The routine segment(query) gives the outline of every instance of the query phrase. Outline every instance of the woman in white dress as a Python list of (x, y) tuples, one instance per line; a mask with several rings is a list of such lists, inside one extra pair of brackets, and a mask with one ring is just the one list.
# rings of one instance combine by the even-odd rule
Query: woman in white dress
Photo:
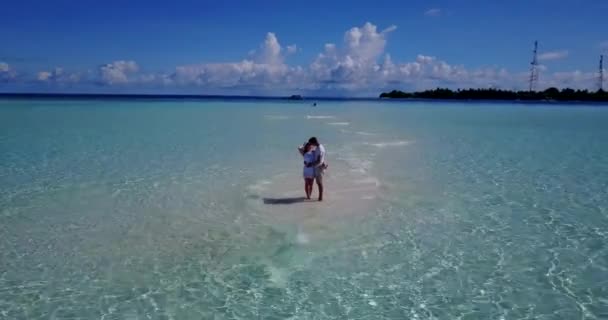
[(311, 165), (316, 161), (315, 157), (314, 146), (307, 142), (304, 146), (300, 146), (298, 149), (300, 153), (304, 159), (303, 176), (305, 183), (305, 188), (306, 198), (310, 200), (312, 192), (315, 173), (315, 168)]

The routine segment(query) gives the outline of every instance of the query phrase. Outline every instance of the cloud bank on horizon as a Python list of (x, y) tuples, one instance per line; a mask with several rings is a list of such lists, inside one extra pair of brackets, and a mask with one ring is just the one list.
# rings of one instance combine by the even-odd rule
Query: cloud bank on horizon
[[(156, 90), (163, 92), (181, 92), (211, 94), (244, 94), (277, 95), (297, 93), (324, 95), (375, 96), (382, 91), (395, 89), (408, 90), (420, 90), (438, 87), (461, 88), (482, 88), (525, 89), (528, 71), (513, 71), (494, 66), (471, 69), (461, 65), (449, 63), (435, 56), (420, 54), (408, 61), (395, 61), (385, 49), (390, 34), (398, 28), (394, 24), (382, 30), (368, 21), (364, 25), (346, 30), (341, 44), (326, 43), (309, 65), (289, 65), (287, 60), (301, 49), (295, 44), (283, 46), (275, 33), (268, 32), (260, 47), (252, 51), (241, 61), (222, 63), (203, 63), (177, 66), (172, 70), (164, 72), (146, 72), (145, 67), (132, 60), (119, 60), (103, 64), (89, 70), (70, 72), (58, 67), (33, 74), (21, 73), (5, 62), (0, 62), (0, 84), (43, 85), (46, 90), (59, 92), (74, 91), (85, 88), (93, 92), (131, 92), (135, 93)], [(595, 73), (577, 70), (557, 72), (543, 66), (538, 88), (557, 87), (568, 87), (594, 90)], [(542, 62), (567, 58), (568, 50), (539, 53), (538, 59)], [(428, 9), (426, 16), (437, 16), (441, 14), (440, 9)]]

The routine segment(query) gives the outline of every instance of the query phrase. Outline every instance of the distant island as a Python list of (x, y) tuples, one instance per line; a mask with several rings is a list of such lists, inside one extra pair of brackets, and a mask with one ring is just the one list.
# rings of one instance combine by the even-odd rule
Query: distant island
[(513, 100), (546, 101), (599, 101), (608, 102), (608, 92), (601, 90), (595, 92), (591, 92), (587, 90), (576, 90), (568, 88), (559, 90), (553, 87), (542, 91), (513, 91), (497, 89), (461, 89), (454, 91), (450, 89), (440, 88), (429, 90), (409, 93), (397, 90), (381, 93), (379, 98), (408, 99), (436, 99), (459, 100)]
[(287, 99), (292, 100), (303, 100), (303, 97), (300, 95), (292, 95)]

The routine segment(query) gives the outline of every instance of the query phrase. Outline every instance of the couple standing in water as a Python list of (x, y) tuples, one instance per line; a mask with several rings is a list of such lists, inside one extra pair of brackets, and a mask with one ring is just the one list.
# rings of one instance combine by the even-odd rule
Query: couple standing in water
[(306, 198), (310, 200), (313, 189), (313, 184), (315, 179), (319, 190), (319, 194), (318, 201), (323, 201), (323, 193), (324, 189), (323, 182), (323, 178), (324, 172), (327, 167), (325, 160), (325, 149), (323, 145), (319, 143), (316, 137), (311, 137), (305, 145), (298, 147), (299, 153), (303, 156), (304, 160), (303, 176), (305, 181), (305, 186)]

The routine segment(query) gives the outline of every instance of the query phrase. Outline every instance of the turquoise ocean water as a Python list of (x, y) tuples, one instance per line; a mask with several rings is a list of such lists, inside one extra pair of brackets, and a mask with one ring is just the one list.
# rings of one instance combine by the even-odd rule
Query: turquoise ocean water
[[(472, 103), (322, 101), (316, 109), (306, 103), (279, 101), (190, 101), (0, 100), (0, 319), (608, 319), (608, 107)], [(315, 134), (328, 150), (325, 202), (298, 202), (303, 193), (301, 160), (295, 148)]]

